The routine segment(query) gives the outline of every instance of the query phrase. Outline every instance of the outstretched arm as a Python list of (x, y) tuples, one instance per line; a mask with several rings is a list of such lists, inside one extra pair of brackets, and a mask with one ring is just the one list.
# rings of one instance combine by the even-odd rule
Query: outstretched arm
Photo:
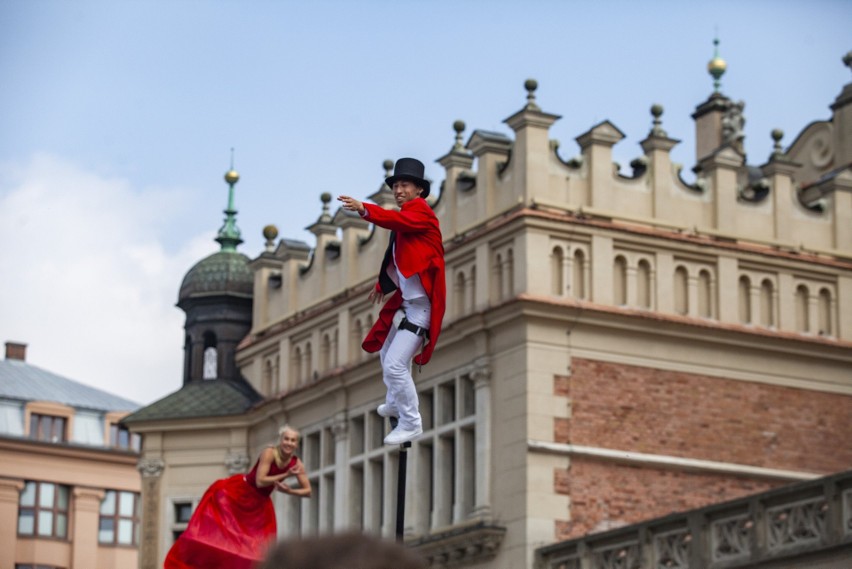
[(365, 218), (376, 225), (397, 232), (419, 232), (437, 228), (437, 221), (430, 207), (423, 200), (417, 200), (418, 204), (413, 201), (404, 205), (401, 210), (388, 210), (373, 204), (360, 204), (365, 208), (366, 214)]

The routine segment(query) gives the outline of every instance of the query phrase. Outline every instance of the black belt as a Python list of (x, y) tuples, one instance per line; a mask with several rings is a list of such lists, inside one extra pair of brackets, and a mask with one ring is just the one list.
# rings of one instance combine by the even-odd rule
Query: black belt
[(429, 329), (421, 327), (414, 324), (407, 320), (407, 318), (403, 318), (398, 327), (400, 329), (409, 331), (417, 335), (422, 337), (429, 338)]

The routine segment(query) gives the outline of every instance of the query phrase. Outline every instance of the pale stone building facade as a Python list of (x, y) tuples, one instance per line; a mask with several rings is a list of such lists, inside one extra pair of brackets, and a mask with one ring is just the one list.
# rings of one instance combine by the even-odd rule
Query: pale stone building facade
[[(844, 470), (852, 463), (852, 441), (847, 437), (852, 401), (852, 82), (833, 100), (831, 118), (810, 123), (786, 149), (775, 131), (776, 150), (759, 166), (746, 165), (739, 105), (717, 91), (695, 109), (695, 182), (686, 182), (669, 152), (679, 142), (664, 132), (661, 106), (652, 107), (651, 127), (628, 174), (613, 166), (612, 147), (626, 136), (607, 120), (576, 137), (580, 155), (567, 160), (548, 130), (560, 117), (538, 107), (535, 81), (526, 82), (527, 103), (505, 120), (513, 136), (475, 129), (463, 143), (464, 123), (455, 123), (456, 141), (439, 161), (446, 173), (433, 204), (445, 238), (448, 298), (444, 329), (432, 362), (415, 372), (426, 431), (409, 452), (405, 539), (437, 565), (508, 569), (531, 566), (536, 548), (561, 540)], [(212, 479), (250, 465), (262, 446), (273, 441), (278, 426), (286, 422), (302, 429), (302, 453), (316, 492), (310, 501), (276, 498), (281, 534), (307, 534), (353, 528), (393, 536), (398, 449), (381, 445), (386, 428), (374, 410), (385, 394), (377, 359), (362, 352), (359, 344), (377, 311), (366, 299), (387, 243), (388, 233), (340, 210), (332, 214), (325, 194), (321, 216), (310, 227), (315, 245), (277, 238), (275, 229), (267, 228), (268, 249), (249, 263), (253, 278), (251, 325), (236, 351), (235, 365), (252, 389), (241, 411), (194, 416), (139, 414), (130, 425), (146, 437), (144, 460), (157, 463), (156, 475), (145, 488), (153, 517), (141, 566), (157, 568), (180, 525), (176, 511), (197, 499)], [(369, 198), (388, 208), (394, 202), (383, 184)]]

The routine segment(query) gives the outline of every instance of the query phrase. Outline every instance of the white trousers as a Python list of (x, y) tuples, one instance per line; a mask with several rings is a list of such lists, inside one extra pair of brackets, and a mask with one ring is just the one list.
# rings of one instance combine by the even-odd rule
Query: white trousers
[[(411, 373), (412, 359), (423, 345), (424, 338), (410, 331), (398, 329), (399, 318), (395, 318), (392, 326), (380, 352), (380, 359), (383, 371), (383, 380), (387, 388), (386, 404), (399, 412), (399, 427), (408, 430), (423, 427), (419, 409), (419, 400)], [(431, 308), (428, 297), (420, 297), (412, 300), (404, 300), (401, 310), (409, 322), (427, 329), (430, 322)]]

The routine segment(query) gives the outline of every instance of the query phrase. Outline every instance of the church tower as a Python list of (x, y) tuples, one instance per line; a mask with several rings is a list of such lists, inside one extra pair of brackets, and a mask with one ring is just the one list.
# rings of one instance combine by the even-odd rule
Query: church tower
[(200, 261), (188, 271), (181, 284), (177, 306), (186, 313), (185, 330), (183, 384), (200, 380), (237, 380), (239, 375), (234, 358), (236, 346), (250, 330), (252, 316), (253, 275), (248, 266), (250, 259), (236, 249), (242, 241), (236, 222), (236, 211), (234, 207), (234, 187), (239, 179), (239, 174), (232, 168), (224, 175), (229, 187), (229, 194), (225, 220), (216, 237), (221, 246), (220, 250)]

